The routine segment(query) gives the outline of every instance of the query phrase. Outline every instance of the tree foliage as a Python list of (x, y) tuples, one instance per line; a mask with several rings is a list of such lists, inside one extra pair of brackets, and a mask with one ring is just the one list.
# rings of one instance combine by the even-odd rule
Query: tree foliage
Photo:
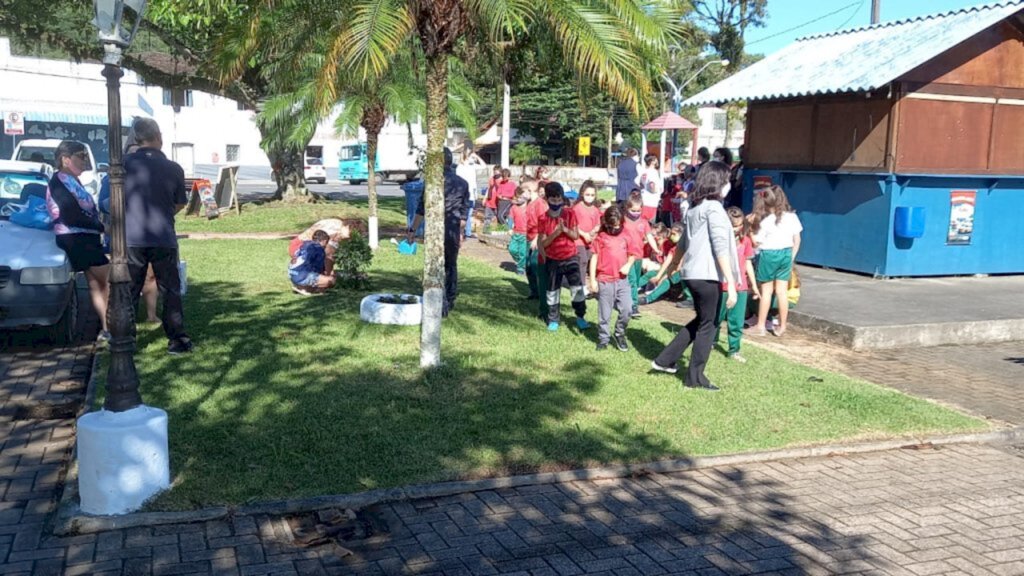
[(744, 34), (749, 26), (759, 27), (764, 25), (767, 14), (767, 0), (694, 0), (694, 10), (698, 19), (709, 31), (711, 44), (722, 57), (730, 60), (729, 69), (733, 71), (737, 70), (744, 64), (745, 48)]

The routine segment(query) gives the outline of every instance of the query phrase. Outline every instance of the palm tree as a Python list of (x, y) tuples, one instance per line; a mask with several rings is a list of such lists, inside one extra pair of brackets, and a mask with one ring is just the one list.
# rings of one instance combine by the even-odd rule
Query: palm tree
[[(582, 76), (593, 81), (635, 115), (643, 113), (652, 102), (653, 85), (660, 76), (669, 45), (680, 35), (684, 0), (503, 0), (345, 0), (331, 3), (331, 10), (307, 10), (305, 29), (312, 33), (324, 23), (324, 12), (328, 12), (330, 44), (319, 79), (323, 100), (336, 101), (339, 76), (348, 76), (368, 80), (385, 76), (396, 55), (414, 44), (425, 60), (427, 146), (425, 164), (425, 213), (426, 219), (420, 363), (425, 369), (440, 364), (441, 313), (444, 294), (443, 213), (443, 146), (447, 134), (449, 59), (460, 44), (471, 40), (470, 31), (479, 31), (491, 46), (545, 42)], [(266, 0), (266, 10), (279, 9), (280, 0)], [(302, 4), (304, 0), (292, 0), (292, 4)]]

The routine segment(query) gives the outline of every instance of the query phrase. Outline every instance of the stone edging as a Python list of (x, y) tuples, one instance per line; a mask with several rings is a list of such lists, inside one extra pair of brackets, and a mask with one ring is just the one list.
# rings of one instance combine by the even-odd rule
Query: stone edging
[[(350, 494), (321, 496), (271, 501), (236, 507), (219, 506), (184, 512), (143, 512), (114, 516), (94, 516), (81, 513), (73, 497), (63, 497), (54, 526), (54, 533), (61, 536), (92, 533), (132, 527), (208, 521), (234, 516), (262, 514), (277, 515), (301, 513), (328, 508), (344, 508), (359, 509), (383, 503), (441, 497), (471, 492), (576, 481), (625, 478), (639, 474), (684, 472), (700, 469), (802, 458), (848, 455), (921, 446), (936, 446), (964, 444), (1006, 443), (1024, 441), (1024, 426), (991, 432), (927, 437), (905, 437), (891, 440), (846, 444), (835, 444), (716, 456), (666, 460), (645, 463), (465, 481), (454, 481), (374, 490)], [(69, 470), (68, 482), (73, 481)], [(65, 489), (66, 496), (73, 490)]]

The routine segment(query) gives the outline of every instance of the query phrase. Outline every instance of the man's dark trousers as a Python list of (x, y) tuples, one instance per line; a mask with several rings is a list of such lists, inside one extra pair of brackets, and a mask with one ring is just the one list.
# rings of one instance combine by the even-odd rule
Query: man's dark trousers
[(184, 325), (182, 298), (180, 291), (181, 284), (178, 263), (178, 249), (174, 247), (127, 247), (128, 264), (132, 284), (133, 310), (137, 309), (139, 297), (146, 277), (148, 265), (152, 264), (159, 292), (163, 299), (162, 327), (169, 340), (173, 341), (187, 336)]
[(445, 261), (445, 299), (442, 312), (443, 316), (447, 316), (454, 307), (458, 292), (458, 284), (457, 261), (461, 243), (462, 229), (459, 218), (448, 218), (445, 221), (444, 257)]

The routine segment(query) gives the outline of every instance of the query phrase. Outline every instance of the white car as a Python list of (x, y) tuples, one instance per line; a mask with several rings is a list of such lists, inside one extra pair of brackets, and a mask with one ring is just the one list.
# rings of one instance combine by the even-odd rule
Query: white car
[(306, 182), (317, 182), (321, 184), (326, 183), (326, 171), (321, 158), (311, 157), (306, 157), (304, 163), (304, 178)]
[(31, 194), (45, 196), (47, 183), (52, 174), (52, 167), (44, 163), (0, 160), (0, 262), (0, 330), (44, 327), (50, 340), (57, 344), (67, 344), (75, 340), (77, 327), (78, 301), (76, 289), (76, 276), (64, 251), (56, 245), (54, 232), (24, 227), (9, 222), (8, 216), (14, 204), (23, 204)]
[[(58, 139), (26, 139), (18, 142), (11, 160), (26, 162), (46, 163), (55, 168), (55, 151), (62, 141)], [(97, 164), (90, 146), (85, 143), (81, 143), (85, 148), (89, 158), (89, 166), (78, 178), (86, 190), (90, 192), (94, 200), (98, 199), (101, 183), (100, 175), (110, 167), (106, 164)]]

